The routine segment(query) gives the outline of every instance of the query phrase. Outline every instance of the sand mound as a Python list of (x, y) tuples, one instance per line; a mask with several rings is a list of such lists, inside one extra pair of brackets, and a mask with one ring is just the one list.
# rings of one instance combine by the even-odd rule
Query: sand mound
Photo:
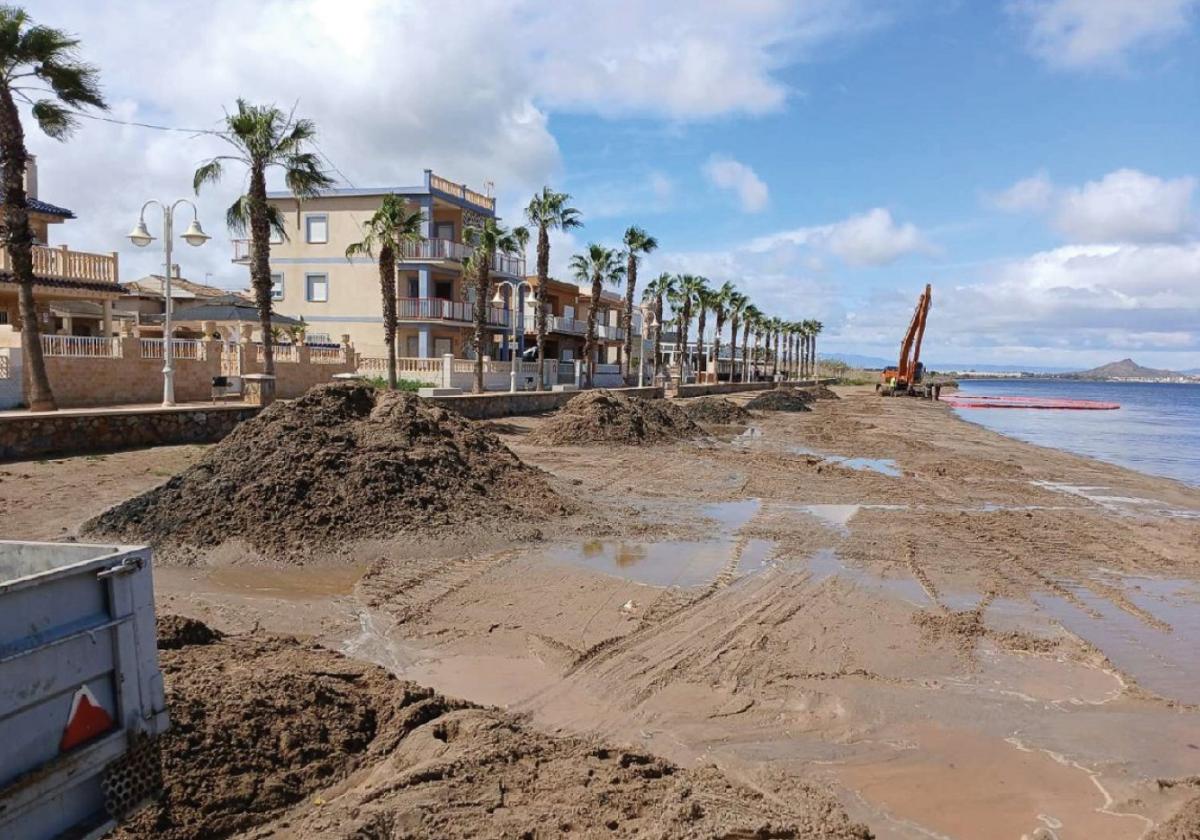
[(705, 435), (703, 430), (691, 420), (683, 410), (669, 401), (659, 399), (645, 400), (601, 389), (583, 393), (573, 399), (555, 413), (546, 424), (529, 435), (527, 439), (531, 444), (554, 446), (600, 444), (640, 445), (689, 439)]
[(1200, 795), (1188, 801), (1172, 818), (1158, 826), (1147, 836), (1145, 840), (1195, 840), (1200, 837)]
[(409, 393), (379, 391), (357, 383), (318, 386), (296, 400), (276, 402), (256, 418), (244, 422), (195, 464), (157, 488), (113, 508), (84, 525), (85, 532), (130, 541), (208, 550), (233, 538), (269, 557), (304, 556), (317, 549), (346, 548), (356, 540), (389, 538), (404, 533), (430, 533), (441, 526), (484, 522), (488, 528), (514, 528), (513, 520), (542, 520), (567, 513), (567, 506), (549, 486), (542, 472), (526, 466), (494, 435), (456, 414)]
[(774, 411), (801, 412), (810, 411), (809, 403), (815, 401), (815, 397), (803, 390), (796, 390), (783, 388), (766, 391), (759, 394), (747, 403), (747, 409)]
[(803, 390), (812, 395), (817, 399), (822, 400), (837, 400), (841, 398), (833, 391), (823, 384), (819, 384), (815, 386), (806, 388)]
[(162, 740), (165, 795), (118, 830), (117, 837), (174, 840), (221, 838), (252, 829), (254, 837), (397, 838), (537, 837), (564, 834), (663, 838), (738, 837), (777, 838), (807, 836), (855, 838), (870, 837), (823, 794), (798, 784), (774, 799), (732, 784), (713, 768), (686, 770), (641, 752), (610, 748), (583, 738), (555, 738), (530, 730), (524, 722), (499, 710), (477, 708), (396, 679), (377, 668), (291, 638), (252, 633), (160, 653), (173, 727)]
[(156, 619), (157, 647), (161, 650), (173, 650), (192, 645), (206, 645), (220, 640), (224, 635), (198, 620), (176, 615), (161, 615)]
[(680, 404), (689, 418), (698, 423), (714, 425), (744, 423), (751, 419), (751, 413), (741, 406), (727, 399), (716, 397), (704, 397), (688, 400)]

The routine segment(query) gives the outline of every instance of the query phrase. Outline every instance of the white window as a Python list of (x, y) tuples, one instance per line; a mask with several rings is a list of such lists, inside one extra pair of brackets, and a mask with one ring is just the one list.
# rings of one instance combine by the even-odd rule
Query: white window
[(563, 306), (563, 318), (569, 320), (573, 320), (575, 317), (575, 307), (567, 305)]
[(270, 229), (269, 240), (269, 244), (274, 245), (283, 244), (284, 238), (281, 231), (272, 226)]
[(271, 299), (275, 301), (280, 301), (284, 299), (284, 275), (281, 273), (271, 273)]
[(323, 214), (319, 215), (308, 215), (305, 217), (306, 229), (306, 242), (312, 244), (323, 244), (328, 242), (328, 217)]
[(328, 344), (332, 343), (331, 338), (329, 333), (306, 332), (306, 342), (310, 344)]
[(561, 350), (560, 356), (560, 360), (564, 362), (569, 362), (574, 360), (574, 353), (573, 349), (565, 348)]
[(311, 302), (327, 302), (329, 289), (328, 284), (328, 274), (307, 274), (306, 278), (307, 300)]
[(437, 239), (452, 241), (454, 240), (454, 222), (437, 222), (434, 226), (434, 238)]

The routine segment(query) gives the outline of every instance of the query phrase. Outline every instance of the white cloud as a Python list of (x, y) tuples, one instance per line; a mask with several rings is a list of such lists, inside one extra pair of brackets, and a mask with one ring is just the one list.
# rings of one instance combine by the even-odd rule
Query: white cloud
[(1189, 177), (1166, 180), (1131, 169), (1122, 169), (1108, 174), (1098, 181), (1088, 182), (1081, 187), (1068, 189), (1061, 196), (1055, 216), (1055, 224), (1071, 241), (1152, 241), (1175, 238), (1191, 228), (1191, 201), (1196, 179)]
[(1197, 179), (1190, 177), (1164, 179), (1132, 169), (1120, 169), (1077, 187), (1057, 187), (1044, 172), (1019, 181), (1004, 191), (988, 198), (989, 205), (1010, 212), (1048, 212), (1053, 225), (1068, 241), (1081, 243), (1098, 242), (1145, 242), (1178, 240), (1195, 231), (1192, 201)]
[(769, 191), (766, 183), (761, 180), (751, 167), (728, 157), (713, 154), (703, 166), (703, 171), (707, 179), (718, 188), (729, 190), (737, 194), (741, 208), (744, 212), (755, 213), (765, 209), (769, 200)]
[(930, 253), (935, 250), (917, 227), (911, 223), (897, 224), (889, 210), (885, 208), (874, 208), (866, 212), (829, 225), (806, 227), (764, 236), (752, 241), (749, 247), (751, 251), (766, 252), (774, 250), (782, 243), (807, 246), (836, 255), (851, 266), (880, 266), (892, 263), (906, 255), (914, 253)]
[(1033, 211), (1038, 212), (1048, 209), (1054, 194), (1054, 186), (1045, 172), (1039, 172), (1033, 176), (1020, 180), (1004, 191), (989, 198), (993, 207), (1009, 212)]
[(1186, 30), (1198, 4), (1196, 0), (1016, 0), (1009, 5), (1010, 10), (1028, 26), (1028, 47), (1032, 53), (1053, 66), (1070, 69), (1120, 66), (1128, 54), (1136, 49), (1162, 43)]

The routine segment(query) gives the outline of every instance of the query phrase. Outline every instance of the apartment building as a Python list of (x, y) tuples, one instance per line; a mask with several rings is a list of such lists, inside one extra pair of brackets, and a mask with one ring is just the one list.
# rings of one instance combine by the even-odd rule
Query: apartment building
[[(589, 313), (592, 306), (590, 289), (550, 278), (545, 293), (547, 308), (547, 324), (546, 357), (562, 362), (571, 362), (582, 359)], [(620, 364), (625, 331), (619, 326), (623, 302), (622, 296), (606, 290), (602, 290), (597, 314), (598, 364)], [(534, 347), (536, 340), (536, 324), (534, 308), (527, 303), (524, 314), (524, 328), (527, 348)], [(538, 277), (530, 276), (525, 279), (535, 290), (538, 286)], [(635, 313), (635, 335), (640, 332), (640, 314)]]
[[(464, 230), (495, 217), (495, 199), (426, 170), (421, 185), (327, 190), (315, 198), (298, 201), (286, 192), (270, 193), (269, 200), (286, 218), (287, 236), (271, 242), (271, 266), (275, 305), (280, 312), (306, 321), (311, 339), (349, 337), (362, 357), (384, 357), (385, 351), (377, 261), (368, 257), (346, 258), (346, 247), (362, 239), (362, 228), (389, 193), (407, 198), (424, 216), (424, 240), (410, 245), (401, 254), (398, 267), (399, 356), (411, 358), (430, 358), (449, 353), (459, 358), (472, 358), (474, 289), (462, 269), (470, 249), (464, 242)], [(494, 305), (488, 302), (488, 326), (491, 338), (483, 354), (498, 359), (507, 357), (510, 327), (508, 304)], [(524, 273), (524, 258), (497, 255), (491, 268), (494, 279), (519, 279)], [(249, 264), (248, 242), (235, 242), (235, 262)]]

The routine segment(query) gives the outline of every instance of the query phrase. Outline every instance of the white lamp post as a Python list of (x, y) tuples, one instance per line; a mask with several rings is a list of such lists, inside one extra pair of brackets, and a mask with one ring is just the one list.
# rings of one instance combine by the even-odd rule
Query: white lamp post
[(499, 306), (503, 305), (504, 299), (501, 292), (501, 287), (507, 287), (511, 296), (510, 315), (511, 337), (511, 349), (510, 393), (516, 393), (518, 356), (517, 351), (518, 326), (517, 307), (520, 302), (519, 293), (523, 286), (527, 291), (527, 302), (537, 305), (537, 299), (533, 286), (525, 281), (514, 282), (503, 280), (498, 282), (495, 294), (492, 300), (493, 305)]
[(650, 337), (652, 342), (652, 333), (658, 326), (653, 308), (647, 305), (643, 305), (639, 307), (642, 315), (642, 323), (643, 333), (641, 341), (641, 351), (639, 355), (639, 365), (638, 388), (644, 387), (645, 363), (645, 353), (647, 341), (647, 337)]
[(144, 204), (140, 212), (138, 222), (127, 237), (136, 247), (147, 247), (154, 239), (147, 228), (144, 216), (147, 207), (155, 204), (163, 211), (163, 243), (165, 258), (165, 284), (164, 288), (165, 306), (163, 341), (164, 368), (163, 406), (175, 405), (172, 330), (172, 306), (171, 283), (173, 271), (172, 258), (173, 220), (175, 210), (181, 204), (187, 204), (193, 210), (193, 219), (181, 238), (194, 248), (202, 245), (211, 238), (201, 228), (196, 207), (190, 200), (180, 199), (169, 205), (153, 199)]

